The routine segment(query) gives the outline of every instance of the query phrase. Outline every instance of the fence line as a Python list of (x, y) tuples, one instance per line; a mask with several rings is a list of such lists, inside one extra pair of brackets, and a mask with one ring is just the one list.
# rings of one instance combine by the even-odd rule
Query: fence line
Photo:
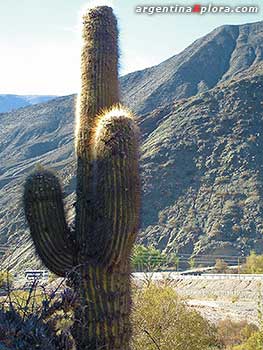
[(137, 280), (152, 279), (153, 281), (162, 280), (187, 280), (191, 279), (198, 280), (205, 279), (209, 280), (214, 279), (227, 279), (250, 280), (258, 280), (263, 282), (263, 274), (254, 275), (252, 274), (212, 274), (190, 275), (183, 275), (179, 272), (135, 272), (131, 275)]

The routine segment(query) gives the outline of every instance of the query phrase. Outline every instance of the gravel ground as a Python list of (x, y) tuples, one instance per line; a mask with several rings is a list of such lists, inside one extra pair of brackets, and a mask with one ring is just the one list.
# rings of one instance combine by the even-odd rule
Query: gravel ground
[(198, 300), (197, 300), (193, 299), (194, 300), (187, 300), (186, 303), (192, 308), (200, 312), (203, 317), (216, 324), (219, 320), (230, 319), (234, 321), (240, 321), (245, 320), (250, 323), (259, 324), (258, 319), (258, 303), (251, 301), (241, 301), (233, 302), (225, 300), (225, 301)]
[[(174, 287), (177, 292), (186, 302), (190, 307), (195, 309), (212, 322), (216, 324), (219, 320), (228, 319), (236, 321), (246, 320), (251, 323), (258, 324), (258, 313), (259, 309), (263, 309), (263, 279), (258, 276), (235, 276), (232, 278), (228, 276), (211, 277), (207, 276), (179, 276), (175, 274), (168, 280), (164, 274), (163, 278), (160, 274), (154, 274), (151, 279), (161, 284), (167, 283)], [(143, 285), (143, 280), (150, 280), (150, 275), (145, 276), (145, 279), (140, 274), (134, 280), (136, 284)]]
[(263, 301), (262, 297), (263, 293), (263, 284), (260, 280), (236, 279), (217, 279), (209, 280), (200, 277), (199, 279), (193, 279), (175, 280), (173, 284), (178, 294), (184, 298), (189, 306), (199, 311), (203, 316), (211, 321), (211, 322), (216, 323), (220, 320), (229, 319), (236, 321), (246, 320), (251, 323), (258, 324), (258, 311), (263, 309), (262, 306)]

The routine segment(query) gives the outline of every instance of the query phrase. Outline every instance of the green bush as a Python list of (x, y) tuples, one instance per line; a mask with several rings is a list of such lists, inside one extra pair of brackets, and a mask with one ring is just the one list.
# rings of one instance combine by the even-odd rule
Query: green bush
[(9, 272), (5, 270), (1, 270), (3, 271), (0, 271), (0, 289), (6, 289), (8, 286), (11, 287), (13, 283), (13, 275)]
[(253, 274), (263, 274), (263, 255), (257, 255), (253, 250), (247, 258), (246, 257), (246, 262), (243, 267), (242, 269), (242, 273)]
[(135, 246), (132, 253), (132, 266), (133, 270), (138, 271), (152, 271), (157, 270), (165, 265), (167, 261), (167, 259), (166, 255), (162, 253), (158, 250), (152, 246), (146, 247), (142, 245), (135, 245)]
[(166, 350), (202, 350), (219, 349), (219, 344), (217, 339), (216, 328), (203, 318), (199, 313), (188, 308), (178, 297), (175, 291), (170, 286), (158, 286), (151, 284), (149, 286), (135, 292), (134, 298), (133, 319), (133, 325), (134, 329), (132, 350), (155, 350), (159, 349)]
[(256, 332), (251, 335), (246, 342), (241, 345), (235, 346), (230, 350), (262, 350), (263, 348), (263, 330)]

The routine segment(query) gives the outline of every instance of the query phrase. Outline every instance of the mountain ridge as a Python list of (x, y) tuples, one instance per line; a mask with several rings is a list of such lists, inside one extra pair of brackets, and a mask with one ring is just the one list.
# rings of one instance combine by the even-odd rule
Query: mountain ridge
[[(142, 230), (139, 241), (148, 244), (152, 244), (170, 254), (176, 252), (193, 254), (227, 252), (234, 255), (261, 247), (262, 216), (261, 168), (253, 166), (260, 165), (263, 147), (257, 133), (263, 132), (262, 116), (262, 77), (263, 67), (261, 58), (263, 22), (259, 22), (244, 33), (242, 45), (238, 44), (240, 56), (244, 57), (243, 63), (235, 66), (242, 58), (229, 55), (230, 77), (218, 82), (211, 88), (192, 96), (184, 97), (176, 94), (170, 83), (162, 86), (170, 98), (164, 99), (159, 89), (154, 105), (149, 110), (149, 96), (146, 92), (150, 85), (153, 90), (159, 83), (160, 66), (156, 77), (155, 68), (148, 68), (147, 73), (150, 78), (145, 86), (146, 75), (140, 71), (121, 78), (123, 100), (138, 112), (138, 122), (142, 132), (142, 151), (141, 162), (143, 186)], [(16, 111), (0, 115), (2, 127), (0, 131), (0, 151), (2, 163), (0, 170), (0, 244), (9, 243), (15, 250), (3, 258), (3, 262), (17, 268), (23, 260), (23, 266), (37, 264), (32, 248), (24, 218), (21, 201), (24, 179), (34, 168), (37, 162), (57, 172), (63, 184), (69, 221), (72, 222), (74, 212), (75, 164), (73, 137), (74, 111), (76, 96), (72, 95), (55, 99), (43, 104), (22, 108)], [(219, 41), (225, 43), (229, 35), (220, 29), (214, 34)], [(247, 54), (250, 46), (255, 48), (257, 59), (251, 60)], [(241, 173), (236, 173), (235, 166), (239, 160), (245, 163)], [(202, 64), (201, 71), (207, 67), (202, 49), (199, 60)], [(185, 75), (178, 86), (189, 80), (189, 73), (187, 69), (183, 71)], [(166, 73), (176, 78), (178, 73), (174, 66)], [(247, 180), (241, 182), (242, 172), (248, 172)], [(216, 53), (221, 57), (212, 44), (210, 55)], [(214, 69), (219, 69), (218, 77), (223, 74), (215, 61)], [(192, 88), (196, 87), (199, 78), (192, 81)], [(241, 135), (235, 140), (233, 136), (237, 131)], [(244, 193), (233, 195), (238, 192), (237, 187)], [(176, 65), (173, 58), (169, 64)], [(127, 90), (128, 80), (132, 86)], [(134, 95), (138, 103), (135, 107)], [(207, 48), (206, 38), (203, 46)], [(195, 208), (192, 203), (195, 197)], [(210, 203), (206, 198), (209, 194)], [(251, 159), (254, 155), (256, 162)], [(249, 185), (253, 190), (247, 189)], [(139, 76), (141, 81), (138, 86)]]
[[(152, 109), (157, 108), (164, 103), (176, 98), (186, 98), (216, 86), (222, 78), (225, 80), (230, 78), (239, 72), (249, 68), (249, 66), (262, 60), (263, 54), (261, 39), (262, 41), (263, 21), (240, 25), (228, 25), (219, 27), (215, 29), (210, 33), (194, 42), (179, 54), (171, 57), (158, 65), (134, 73), (130, 73), (121, 80), (122, 88), (125, 92), (124, 102), (140, 114), (149, 112)], [(210, 73), (209, 69), (213, 70), (217, 67), (217, 79)], [(227, 64), (232, 57), (231, 69), (226, 69)], [(251, 52), (255, 52), (255, 57), (253, 61), (251, 59)], [(129, 85), (135, 88), (128, 88)], [(161, 84), (164, 80), (165, 85)]]

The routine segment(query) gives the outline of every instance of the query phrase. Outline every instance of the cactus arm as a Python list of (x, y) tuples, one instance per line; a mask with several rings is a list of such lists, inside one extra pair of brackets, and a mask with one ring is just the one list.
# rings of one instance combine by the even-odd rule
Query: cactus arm
[(138, 147), (138, 130), (136, 126), (132, 114), (118, 106), (117, 108), (107, 112), (101, 117), (92, 140), (94, 164), (92, 181), (93, 183), (93, 195), (96, 200), (95, 205), (96, 211), (93, 220), (94, 224), (93, 229), (94, 235), (87, 244), (88, 256), (96, 255), (98, 262), (102, 262), (108, 266), (119, 264), (122, 259), (128, 259), (132, 245), (135, 239), (138, 224), (139, 192)]
[(24, 193), (24, 209), (36, 250), (43, 263), (53, 272), (60, 276), (64, 276), (73, 268), (72, 254), (69, 248), (69, 229), (66, 222), (62, 198), (62, 194), (59, 182), (55, 176), (50, 172), (46, 171), (42, 171), (33, 174), (27, 178)]

